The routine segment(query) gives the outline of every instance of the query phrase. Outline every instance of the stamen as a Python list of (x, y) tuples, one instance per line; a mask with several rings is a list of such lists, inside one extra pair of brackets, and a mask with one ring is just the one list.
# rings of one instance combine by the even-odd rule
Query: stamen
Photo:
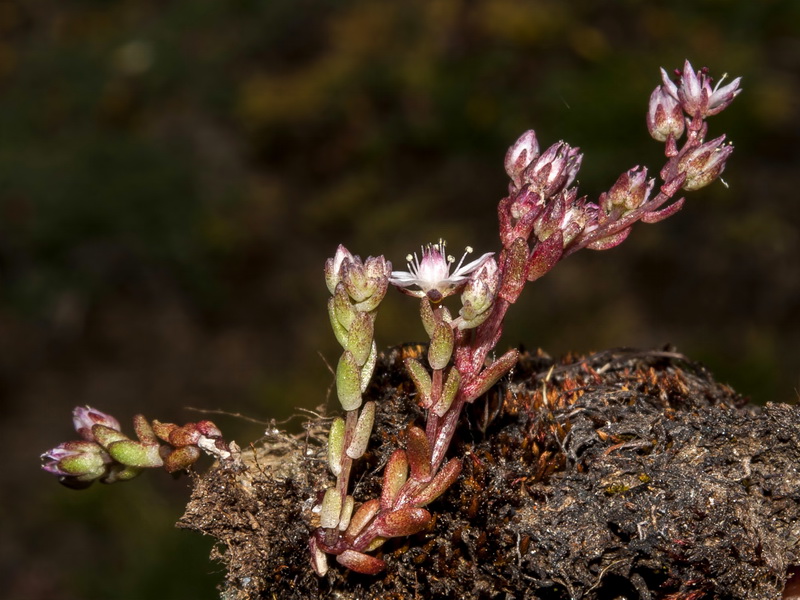
[(465, 252), (462, 256), (457, 266), (456, 267), (456, 272), (460, 269), (465, 259), (469, 254), (473, 252), (473, 248), (470, 246), (465, 247)]

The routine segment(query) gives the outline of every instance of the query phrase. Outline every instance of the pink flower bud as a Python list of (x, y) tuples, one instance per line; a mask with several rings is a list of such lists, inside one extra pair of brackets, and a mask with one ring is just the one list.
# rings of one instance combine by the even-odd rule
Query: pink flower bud
[(97, 424), (103, 425), (119, 432), (121, 428), (119, 422), (112, 416), (87, 406), (83, 407), (79, 406), (73, 409), (73, 424), (75, 429), (82, 439), (92, 442), (96, 441), (92, 431), (92, 427)]
[(733, 150), (731, 143), (724, 144), (724, 135), (699, 146), (682, 157), (678, 163), (678, 170), (686, 173), (686, 179), (683, 185), (683, 190), (692, 191), (702, 188), (712, 182), (724, 171), (726, 160)]
[(490, 258), (475, 272), (465, 288), (461, 296), (462, 307), (459, 313), (461, 320), (458, 324), (459, 329), (470, 329), (476, 327), (488, 318), (499, 288), (500, 281), (498, 265), (494, 259)]
[(623, 213), (627, 213), (641, 206), (648, 198), (654, 184), (654, 179), (647, 180), (647, 169), (637, 166), (627, 171), (621, 175), (602, 200), (602, 208), (608, 216), (615, 206), (621, 208)]
[(671, 135), (676, 141), (683, 135), (685, 127), (685, 118), (679, 102), (662, 86), (658, 86), (651, 95), (646, 120), (649, 133), (656, 141), (665, 142)]
[(331, 294), (334, 294), (336, 286), (341, 279), (341, 268), (344, 263), (353, 261), (354, 257), (343, 245), (339, 245), (334, 257), (327, 259), (324, 270), (326, 284)]
[(724, 75), (713, 89), (711, 85), (712, 79), (708, 76), (706, 68), (696, 72), (687, 59), (680, 74), (680, 82), (677, 86), (668, 80), (666, 73), (662, 68), (662, 78), (669, 94), (679, 101), (683, 109), (689, 116), (703, 118), (717, 114), (726, 108), (741, 91), (740, 84), (742, 78), (737, 78), (729, 84), (720, 88)]
[(98, 443), (82, 440), (63, 443), (41, 455), (43, 461), (42, 468), (49, 473), (59, 476), (59, 481), (66, 486), (77, 488), (85, 487), (92, 482), (101, 478), (106, 474), (108, 466), (112, 461), (110, 457)]
[(522, 174), (529, 165), (538, 157), (539, 151), (538, 141), (534, 130), (528, 130), (520, 136), (520, 137), (508, 150), (505, 157), (505, 170), (515, 186), (520, 187), (522, 184)]
[(577, 148), (573, 148), (563, 141), (551, 146), (531, 165), (525, 171), (523, 175), (525, 181), (530, 183), (532, 189), (536, 191), (546, 199), (555, 195), (562, 190), (572, 184), (580, 167), (582, 160), (582, 155)]
[(354, 308), (365, 313), (375, 309), (383, 298), (388, 287), (388, 280), (392, 265), (382, 257), (368, 257), (366, 263), (362, 263), (360, 258), (356, 256), (350, 261), (344, 263), (340, 270), (341, 279), (350, 298), (356, 303)]

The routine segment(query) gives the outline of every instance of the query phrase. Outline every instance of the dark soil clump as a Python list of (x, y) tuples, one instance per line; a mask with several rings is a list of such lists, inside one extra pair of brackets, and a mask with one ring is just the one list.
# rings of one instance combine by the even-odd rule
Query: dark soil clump
[[(312, 510), (330, 479), (324, 459), (327, 422), (308, 423), (306, 436), (292, 437), (273, 429), (259, 445), (243, 452), (240, 466), (218, 467), (197, 478), (193, 496), (180, 525), (214, 536), (220, 541), (214, 554), (228, 569), (223, 599), (475, 599), (643, 599), (780, 599), (789, 572), (800, 563), (800, 409), (787, 405), (748, 406), (732, 389), (715, 382), (705, 369), (673, 351), (639, 352), (620, 350), (555, 361), (541, 353), (523, 355), (513, 374), (475, 404), (462, 421), (451, 455), (464, 457), (464, 473), (446, 494), (428, 507), (436, 519), (428, 529), (411, 537), (389, 541), (375, 554), (387, 561), (387, 570), (373, 577), (358, 575), (334, 564), (324, 579), (316, 576), (310, 566), (307, 541), (318, 520)], [(391, 451), (401, 445), (406, 424), (422, 419), (401, 361), (421, 348), (407, 345), (383, 355), (368, 393), (379, 407), (370, 450), (354, 469), (355, 499), (361, 502), (379, 494), (381, 469)]]

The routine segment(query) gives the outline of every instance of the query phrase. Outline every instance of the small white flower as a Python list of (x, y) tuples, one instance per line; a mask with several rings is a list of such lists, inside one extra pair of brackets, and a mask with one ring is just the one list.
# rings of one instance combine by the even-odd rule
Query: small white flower
[[(405, 293), (420, 298), (427, 296), (430, 301), (439, 302), (444, 298), (457, 292), (468, 282), (469, 276), (481, 266), (494, 253), (486, 253), (476, 260), (463, 265), (466, 257), (473, 251), (469, 246), (451, 274), (450, 267), (455, 261), (454, 257), (446, 255), (446, 242), (440, 239), (438, 243), (430, 244), (421, 248), (421, 260), (416, 253), (406, 256), (408, 271), (392, 271), (389, 282)], [(413, 286), (417, 286), (419, 290), (408, 290)]]

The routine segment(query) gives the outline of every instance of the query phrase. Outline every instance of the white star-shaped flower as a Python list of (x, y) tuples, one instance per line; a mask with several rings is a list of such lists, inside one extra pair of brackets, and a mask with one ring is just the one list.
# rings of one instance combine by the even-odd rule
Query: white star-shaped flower
[[(469, 281), (469, 276), (479, 268), (494, 253), (486, 253), (474, 261), (464, 264), (465, 259), (473, 250), (469, 246), (451, 274), (450, 269), (455, 260), (453, 257), (446, 254), (446, 243), (443, 239), (437, 243), (429, 244), (421, 248), (421, 258), (415, 253), (406, 256), (408, 271), (392, 271), (389, 282), (405, 293), (420, 298), (427, 296), (430, 301), (439, 302), (444, 298), (458, 292)], [(410, 287), (417, 287), (417, 290), (411, 290)]]

